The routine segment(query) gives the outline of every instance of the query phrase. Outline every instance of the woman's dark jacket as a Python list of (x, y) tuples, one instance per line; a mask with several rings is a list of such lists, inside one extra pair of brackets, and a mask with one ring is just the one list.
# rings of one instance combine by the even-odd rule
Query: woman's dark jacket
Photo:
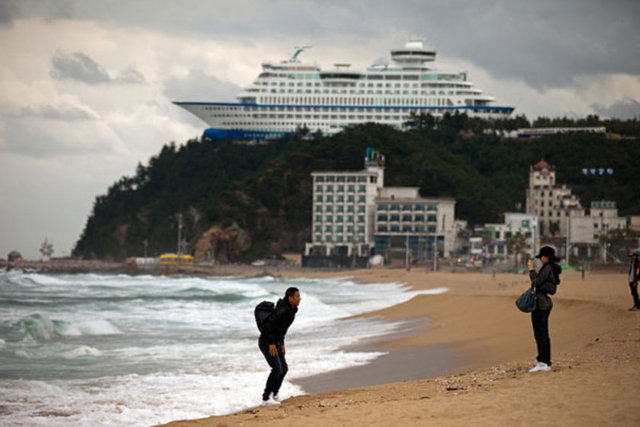
[(545, 311), (551, 310), (553, 305), (551, 298), (547, 295), (555, 295), (557, 288), (557, 284), (559, 284), (559, 276), (562, 270), (560, 266), (552, 262), (546, 262), (536, 274), (535, 270), (530, 271), (530, 278), (535, 285), (536, 295), (536, 310)]
[(273, 312), (266, 318), (264, 325), (263, 330), (260, 336), (260, 341), (269, 344), (283, 344), (288, 329), (294, 320), (297, 311), (297, 307), (292, 307), (288, 300), (284, 299), (279, 299)]

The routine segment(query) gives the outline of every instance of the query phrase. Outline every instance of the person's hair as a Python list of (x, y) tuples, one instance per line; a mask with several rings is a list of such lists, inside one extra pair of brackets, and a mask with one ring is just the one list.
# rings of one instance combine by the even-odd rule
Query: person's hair
[(285, 294), (285, 298), (287, 299), (294, 296), (296, 292), (300, 292), (299, 291), (296, 287), (290, 287), (286, 290)]

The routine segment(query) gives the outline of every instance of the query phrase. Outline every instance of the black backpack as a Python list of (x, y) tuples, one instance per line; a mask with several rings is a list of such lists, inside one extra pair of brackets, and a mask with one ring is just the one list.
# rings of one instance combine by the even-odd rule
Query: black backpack
[(262, 334), (265, 323), (267, 319), (275, 310), (275, 304), (270, 301), (261, 301), (255, 308), (254, 313), (256, 321), (257, 327)]

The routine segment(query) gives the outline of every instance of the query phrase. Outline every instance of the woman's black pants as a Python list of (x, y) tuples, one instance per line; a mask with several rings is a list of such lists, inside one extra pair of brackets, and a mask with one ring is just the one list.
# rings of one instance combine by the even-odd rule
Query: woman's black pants
[(549, 333), (548, 322), (551, 310), (536, 310), (531, 313), (531, 318), (538, 354), (537, 361), (551, 366), (551, 354)]

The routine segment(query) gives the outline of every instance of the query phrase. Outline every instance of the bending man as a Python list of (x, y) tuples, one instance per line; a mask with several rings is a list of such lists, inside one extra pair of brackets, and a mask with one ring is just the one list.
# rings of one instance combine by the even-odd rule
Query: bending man
[(263, 329), (259, 339), (259, 348), (267, 361), (271, 369), (262, 397), (262, 405), (276, 404), (280, 401), (278, 393), (285, 376), (288, 370), (288, 367), (285, 356), (286, 352), (284, 343), (284, 339), (288, 329), (294, 320), (301, 299), (298, 288), (291, 287), (286, 290), (284, 298), (278, 300), (274, 310), (266, 319)]

